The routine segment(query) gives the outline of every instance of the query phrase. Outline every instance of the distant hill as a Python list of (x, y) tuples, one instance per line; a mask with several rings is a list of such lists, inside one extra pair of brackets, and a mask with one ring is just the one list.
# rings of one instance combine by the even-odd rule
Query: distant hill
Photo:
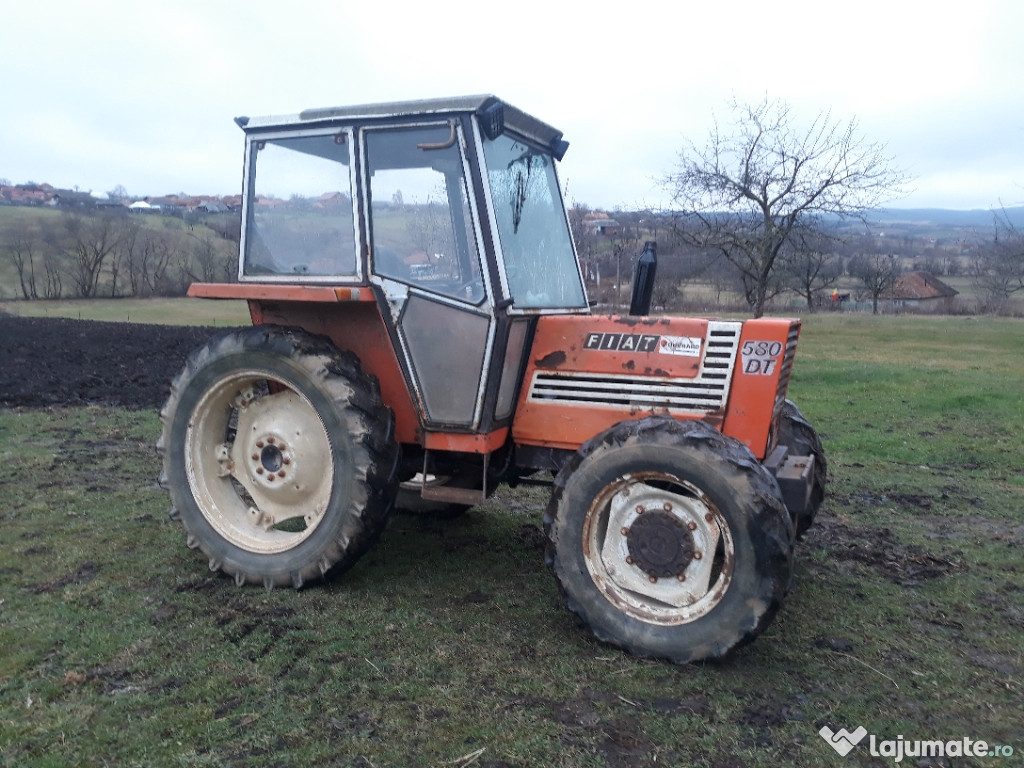
[[(881, 224), (895, 224), (928, 225), (942, 227), (971, 227), (992, 228), (994, 211), (982, 209), (966, 210), (938, 209), (908, 209), (886, 208), (875, 211), (868, 216), (869, 220)], [(1024, 206), (1001, 209), (1000, 214), (1005, 214), (1014, 225), (1024, 227)]]

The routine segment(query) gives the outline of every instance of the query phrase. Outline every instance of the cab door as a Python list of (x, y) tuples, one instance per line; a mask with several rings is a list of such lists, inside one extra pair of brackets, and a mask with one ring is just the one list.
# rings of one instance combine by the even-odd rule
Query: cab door
[(477, 430), (483, 422), (487, 375), (495, 343), (496, 325), (493, 318), (493, 292), (481, 259), (483, 250), (469, 178), (462, 124), (456, 119), (367, 128), (361, 130), (364, 182), (363, 186), (370, 280), (380, 287), (388, 307), (392, 334), (397, 342), (406, 378), (417, 399), (423, 425), (427, 429)]

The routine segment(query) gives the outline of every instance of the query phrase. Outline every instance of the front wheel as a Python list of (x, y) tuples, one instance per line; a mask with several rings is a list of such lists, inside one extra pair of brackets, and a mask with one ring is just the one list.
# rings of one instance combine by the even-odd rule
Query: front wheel
[(171, 394), (161, 414), (163, 430), (158, 447), (163, 456), (162, 480), (172, 499), (172, 516), (184, 523), (188, 544), (208, 555), (210, 570), (223, 570), (239, 583), (300, 586), (308, 580), (351, 566), (382, 531), (394, 499), (397, 455), (392, 412), (382, 404), (376, 379), (363, 373), (354, 355), (338, 351), (327, 339), (288, 329), (259, 327), (227, 332), (193, 353), (172, 386)]
[(621, 422), (585, 444), (559, 474), (544, 520), (549, 539), (548, 558), (571, 610), (580, 615), (598, 638), (641, 656), (664, 658), (680, 663), (722, 657), (756, 637), (776, 613), (789, 587), (794, 532), (776, 482), (745, 447), (702, 422), (680, 422), (668, 417), (653, 417), (638, 421)]

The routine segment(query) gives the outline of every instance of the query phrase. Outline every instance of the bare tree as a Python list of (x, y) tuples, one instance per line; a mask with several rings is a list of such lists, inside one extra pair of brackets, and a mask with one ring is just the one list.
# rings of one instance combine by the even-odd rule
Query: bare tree
[(134, 230), (132, 235), (123, 246), (126, 257), (128, 274), (132, 294), (138, 296), (147, 296), (160, 295), (169, 292), (167, 273), (174, 247), (168, 235), (145, 228)]
[(220, 272), (218, 268), (218, 250), (212, 238), (204, 236), (194, 240), (192, 252), (192, 257), (189, 267), (189, 276), (192, 281), (207, 282), (212, 282), (216, 280)]
[(615, 214), (620, 226), (617, 231), (610, 238), (612, 256), (614, 260), (615, 278), (615, 294), (613, 305), (617, 310), (622, 300), (622, 285), (624, 273), (632, 283), (633, 266), (642, 251), (641, 244), (641, 234), (638, 227), (628, 214), (620, 211)]
[(995, 235), (992, 243), (979, 249), (972, 260), (972, 280), (980, 296), (985, 309), (992, 312), (998, 312), (1012, 295), (1019, 291), (1024, 291), (1024, 233), (1011, 220), (1007, 212), (1003, 210), (994, 214)]
[(893, 169), (882, 145), (867, 142), (859, 136), (856, 119), (840, 124), (827, 112), (820, 113), (806, 128), (800, 128), (786, 102), (765, 100), (756, 104), (731, 103), (732, 125), (723, 131), (716, 121), (703, 150), (691, 143), (681, 152), (675, 172), (666, 176), (662, 182), (679, 213), (677, 223), (682, 238), (695, 245), (718, 253), (741, 273), (753, 316), (761, 316), (774, 284), (775, 266), (787, 246), (796, 251), (795, 233), (819, 228), (823, 217), (858, 218), (896, 194), (907, 180), (903, 172)]
[(137, 267), (137, 259), (136, 255), (140, 239), (141, 226), (137, 220), (130, 219), (125, 222), (119, 244), (114, 257), (115, 263), (123, 267), (126, 273), (130, 295), (135, 296), (140, 296), (139, 286), (140, 282)]
[(784, 260), (781, 268), (786, 285), (805, 299), (808, 310), (813, 311), (815, 307), (815, 295), (836, 284), (842, 273), (842, 265), (841, 258), (829, 249), (829, 239), (817, 238), (817, 242), (808, 241), (794, 253)]
[(596, 258), (598, 239), (595, 227), (588, 225), (587, 217), (591, 212), (591, 208), (574, 200), (568, 212), (570, 228), (584, 273), (585, 278), (588, 284), (599, 287), (600, 268)]
[(63, 295), (63, 273), (59, 256), (56, 252), (44, 253), (43, 260), (43, 264), (45, 275), (44, 299), (60, 299)]
[(161, 240), (146, 244), (143, 253), (152, 257), (153, 276), (156, 292), (166, 295), (185, 294), (190, 283), (201, 282), (232, 281), (237, 263), (234, 249), (222, 239), (204, 235), (200, 237), (190, 237), (187, 242)]
[(170, 234), (153, 230), (133, 218), (125, 220), (112, 263), (112, 273), (116, 264), (125, 271), (130, 295), (144, 297), (152, 296), (160, 292), (172, 250)]
[(3, 244), (3, 249), (16, 269), (23, 298), (27, 300), (39, 299), (39, 294), (36, 279), (36, 259), (43, 244), (39, 230), (24, 223), (20, 223), (14, 226)]
[(71, 278), (80, 296), (90, 298), (96, 296), (105, 263), (114, 251), (122, 234), (119, 220), (116, 216), (108, 214), (95, 214), (86, 216), (75, 214), (65, 214), (63, 221), (64, 229), (67, 239), (67, 251), (72, 263)]
[(891, 288), (901, 273), (901, 269), (898, 256), (873, 253), (857, 255), (851, 258), (847, 268), (850, 275), (861, 280), (872, 299), (873, 305), (873, 314), (878, 314), (878, 301), (881, 294)]

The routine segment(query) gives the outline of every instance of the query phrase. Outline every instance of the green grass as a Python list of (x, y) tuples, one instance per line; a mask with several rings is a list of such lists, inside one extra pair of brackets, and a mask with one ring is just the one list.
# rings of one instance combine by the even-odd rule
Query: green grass
[[(983, 318), (904, 318), (897, 320), (867, 316), (828, 316), (811, 318), (802, 337), (790, 394), (822, 429), (832, 464), (846, 466), (848, 471), (836, 477), (832, 494), (867, 484), (901, 489), (905, 493), (941, 482), (953, 489), (969, 481), (985, 486), (985, 497), (999, 501), (991, 506), (998, 517), (1016, 517), (1019, 513), (1021, 465), (1021, 426), (1024, 422), (1024, 323), (1018, 320)], [(960, 493), (952, 492), (947, 502), (935, 505), (957, 515)]]
[(55, 317), (87, 320), (157, 324), (227, 326), (247, 325), (251, 322), (246, 302), (233, 300), (213, 300), (182, 298), (121, 299), (77, 300), (0, 301), (0, 312), (29, 317)]
[(160, 427), (155, 413), (89, 408), (0, 412), (0, 744), (0, 764), (7, 766), (229, 766), (274, 765), (404, 766), (809, 766), (892, 765), (861, 746), (842, 759), (816, 733), (823, 726), (866, 729), (880, 739), (980, 739), (1017, 748), (1014, 758), (953, 759), (952, 766), (1017, 765), (1024, 750), (1024, 570), (1023, 566), (1024, 322), (958, 319), (842, 317), (810, 317), (803, 332), (791, 394), (822, 433), (831, 469), (830, 493), (817, 524), (797, 547), (797, 572), (786, 606), (765, 633), (726, 662), (682, 667), (633, 658), (595, 642), (563, 607), (554, 581), (543, 565), (540, 515), (547, 497), (542, 489), (503, 489), (482, 508), (447, 523), (395, 516), (378, 545), (347, 574), (301, 591), (242, 589), (209, 571), (201, 554), (186, 548), (182, 529), (168, 520), (153, 443)]

